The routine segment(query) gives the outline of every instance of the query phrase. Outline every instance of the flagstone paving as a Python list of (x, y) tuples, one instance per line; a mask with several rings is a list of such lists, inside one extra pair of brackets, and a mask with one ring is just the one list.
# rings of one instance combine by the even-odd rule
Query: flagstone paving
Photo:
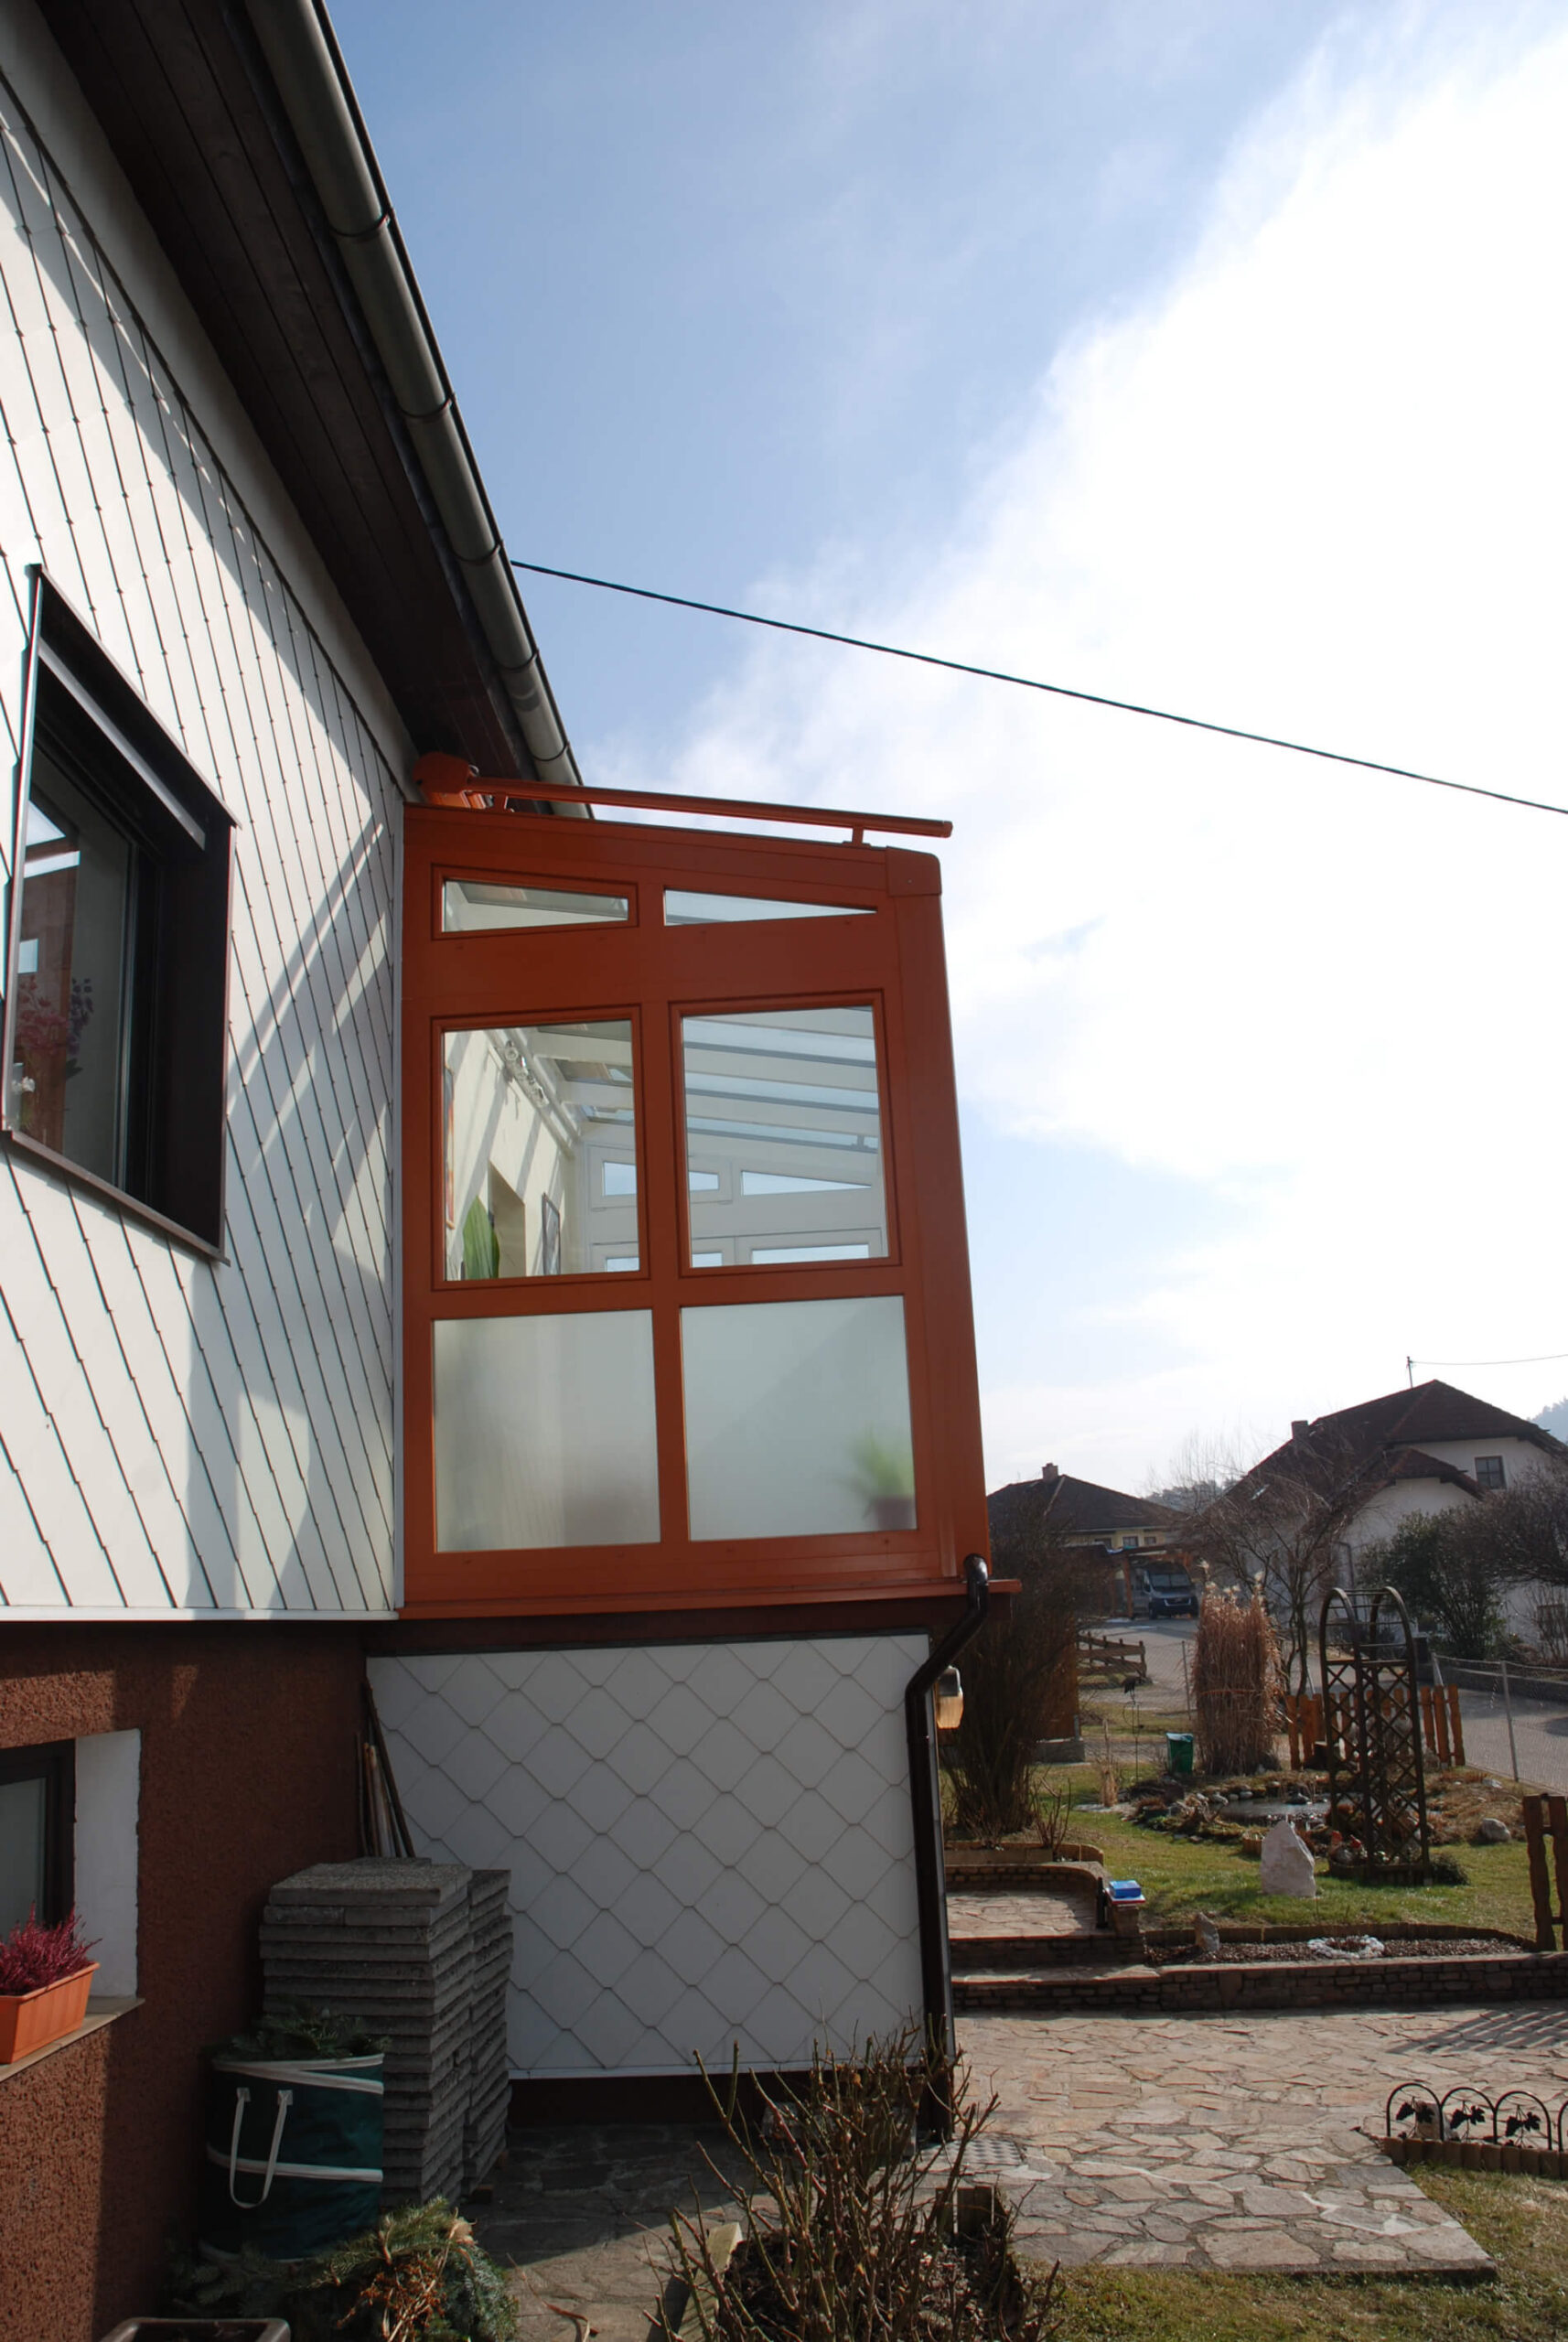
[(1535, 2089), (1553, 2110), (1568, 2091), (1568, 2006), (1550, 2005), (1413, 2012), (1312, 2012), (1149, 2017), (1027, 2014), (962, 2018), (959, 2031), (977, 2092), (995, 2090), (1000, 2102), (976, 2157), (1017, 2205), (1019, 2250), (1037, 2260), (1158, 2267), (1486, 2274), (1493, 2266), (1485, 2251), (1376, 2148), (1389, 2090), (1419, 2079), (1439, 2093), (1460, 2082), (1495, 2093), (1509, 2085)]
[(1009, 1890), (965, 1889), (950, 1885), (947, 1897), (950, 1934), (956, 1938), (995, 1936), (1014, 1938), (1033, 1935), (1079, 1935), (1094, 1928), (1096, 1898), (1092, 1887), (1075, 1894), (1034, 1885)]
[[(1568, 2093), (1568, 2004), (1409, 2012), (1315, 2011), (1159, 2017), (1027, 2014), (965, 2017), (959, 2029), (977, 2094), (995, 2089), (1001, 2103), (972, 2153), (977, 2175), (993, 2178), (1018, 2208), (1018, 2247), (1031, 2259), (1105, 2265), (1485, 2276), (1493, 2266), (1481, 2248), (1375, 2148), (1388, 2091), (1401, 2084), (1535, 2089), (1554, 2111)], [(708, 2221), (732, 2217), (738, 2168), (718, 2133), (687, 2125), (583, 2126), (515, 2129), (490, 2201), (472, 2209), (483, 2242), (511, 2268), (525, 2342), (585, 2342), (588, 2326), (606, 2342), (647, 2342), (650, 2312), (663, 2284), (668, 2213), (678, 2202)]]

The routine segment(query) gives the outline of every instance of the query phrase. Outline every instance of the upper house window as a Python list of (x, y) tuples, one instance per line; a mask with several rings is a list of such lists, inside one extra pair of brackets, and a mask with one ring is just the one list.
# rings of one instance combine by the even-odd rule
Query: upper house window
[(1484, 1490), (1501, 1490), (1505, 1486), (1504, 1460), (1501, 1456), (1477, 1456), (1475, 1463), (1475, 1477), (1479, 1487)]
[(8, 903), (3, 1126), (9, 1137), (214, 1252), (221, 1246), (228, 905), (231, 818), (112, 662), (47, 582), (40, 581), (35, 609), (20, 816), (21, 866)]

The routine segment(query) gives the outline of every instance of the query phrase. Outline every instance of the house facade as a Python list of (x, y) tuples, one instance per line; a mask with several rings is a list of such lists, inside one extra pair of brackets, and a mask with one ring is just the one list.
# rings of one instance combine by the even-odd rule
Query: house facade
[(1321, 1417), (1293, 1422), (1290, 1440), (1254, 1467), (1247, 1479), (1294, 1478), (1312, 1487), (1347, 1487), (1354, 1498), (1339, 1532), (1339, 1559), (1353, 1574), (1365, 1550), (1388, 1539), (1408, 1519), (1468, 1507), (1490, 1493), (1520, 1486), (1539, 1473), (1568, 1466), (1568, 1447), (1539, 1425), (1441, 1381), (1433, 1380)]
[(358, 1851), (365, 1686), (371, 1686), (419, 1850), (510, 1872), (517, 1950), (508, 2025), (521, 2112), (667, 2107), (701, 2057), (779, 2070), (944, 2003), (944, 1931), (919, 1681), (934, 1643), (979, 1614), (985, 1525), (935, 859), (904, 846), (636, 827), (587, 804), (328, 21), (313, 0), (103, 0), (49, 8), (3, 0), (0, 693), (14, 781), (4, 822), (5, 1082), (0, 1119), (0, 1919), (79, 1908), (101, 1964), (86, 2029), (0, 2079), (0, 2291), (17, 2331), (77, 2342), (153, 2304), (165, 2229), (192, 2208), (199, 2152), (199, 2050), (255, 2014), (259, 1908), (278, 1877)]
[(1136, 1496), (1062, 1473), (1052, 1462), (1043, 1466), (1038, 1478), (1010, 1484), (990, 1494), (987, 1500), (992, 1533), (998, 1548), (1017, 1555), (1020, 1566), (1033, 1556), (1058, 1551), (1104, 1556), (1097, 1598), (1101, 1615), (1132, 1617), (1149, 1613), (1151, 1569), (1162, 1586), (1185, 1583), (1183, 1536), (1189, 1524), (1186, 1515), (1155, 1499)]

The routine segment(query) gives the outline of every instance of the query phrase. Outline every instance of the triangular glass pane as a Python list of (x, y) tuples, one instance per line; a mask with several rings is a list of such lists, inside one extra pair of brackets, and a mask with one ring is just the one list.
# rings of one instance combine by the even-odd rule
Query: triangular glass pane
[(697, 892), (670, 888), (664, 894), (665, 924), (671, 926), (872, 915), (866, 907), (804, 902), (780, 898)]

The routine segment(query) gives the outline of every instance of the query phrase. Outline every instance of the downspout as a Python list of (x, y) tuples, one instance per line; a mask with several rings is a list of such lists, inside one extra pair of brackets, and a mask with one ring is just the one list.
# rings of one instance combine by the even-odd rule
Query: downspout
[(930, 1694), (937, 1679), (982, 1629), (989, 1613), (990, 1591), (987, 1563), (976, 1553), (965, 1561), (968, 1597), (964, 1613), (911, 1677), (905, 1690), (905, 1707), (912, 1810), (924, 2015), (928, 2039), (950, 2055), (955, 2042), (949, 1954), (940, 1788)]
[[(317, 0), (246, 0), (247, 10), (396, 401), (538, 778), (582, 784), (526, 616), (522, 602), (331, 27)], [(587, 809), (557, 803), (553, 811), (585, 816)]]

